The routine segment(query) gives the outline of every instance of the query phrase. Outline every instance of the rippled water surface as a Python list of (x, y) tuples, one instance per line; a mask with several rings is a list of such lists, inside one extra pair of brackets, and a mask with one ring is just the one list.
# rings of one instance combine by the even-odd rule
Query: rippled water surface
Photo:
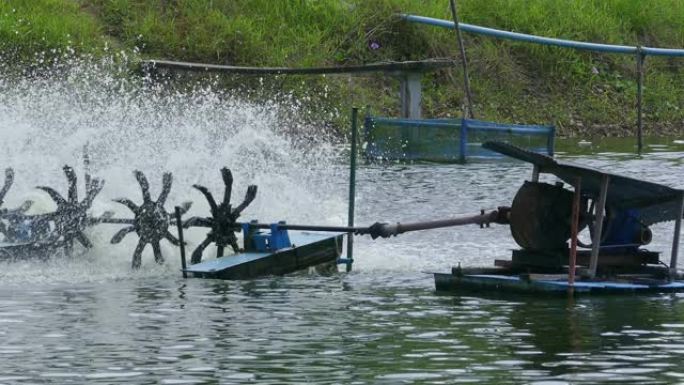
[[(96, 248), (72, 257), (0, 264), (0, 383), (148, 383), (175, 384), (284, 383), (589, 383), (676, 383), (684, 381), (684, 296), (674, 295), (581, 298), (475, 297), (436, 293), (429, 272), (448, 271), (453, 265), (491, 265), (494, 258), (506, 258), (515, 245), (505, 226), (480, 229), (476, 226), (412, 233), (389, 239), (356, 238), (354, 271), (327, 276), (306, 273), (247, 281), (229, 282), (180, 278), (177, 250), (165, 243), (166, 264), (158, 267), (147, 250), (141, 271), (130, 272), (130, 257), (136, 241), (134, 234), (120, 245), (109, 245), (109, 239), (119, 227), (102, 225), (88, 233)], [(11, 88), (0, 81), (0, 129), (7, 139), (1, 161), (17, 168), (17, 184), (6, 199), (10, 207), (31, 196), (39, 207), (50, 208), (50, 200), (31, 189), (39, 183), (65, 187), (59, 167), (65, 163), (77, 164), (81, 146), (90, 143), (95, 172), (108, 182), (92, 211), (117, 210), (117, 216), (131, 215), (109, 200), (122, 195), (139, 202), (140, 193), (130, 172), (135, 168), (146, 170), (157, 195), (162, 171), (174, 171), (174, 188), (168, 202), (195, 201), (191, 214), (199, 215), (208, 209), (201, 195), (189, 187), (193, 183), (204, 183), (216, 192), (222, 187), (217, 169), (226, 164), (235, 171), (235, 196), (241, 196), (248, 183), (259, 184), (259, 196), (244, 216), (266, 220), (287, 219), (290, 223), (345, 224), (347, 168), (341, 157), (345, 150), (326, 141), (301, 143), (278, 129), (299, 124), (279, 114), (282, 104), (254, 105), (210, 90), (174, 96), (148, 91), (117, 90), (101, 79), (84, 89), (62, 81), (30, 81)], [(498, 160), (456, 165), (362, 165), (358, 173), (357, 223), (409, 221), (475, 213), (510, 203), (521, 181), (532, 173), (529, 165)], [(650, 147), (642, 158), (624, 152), (631, 142), (617, 150), (568, 141), (560, 145), (562, 159), (684, 188), (684, 149), (677, 138)], [(672, 224), (655, 225), (651, 248), (670, 255)], [(201, 230), (188, 233), (190, 247), (203, 239)], [(311, 132), (304, 122), (298, 130)]]

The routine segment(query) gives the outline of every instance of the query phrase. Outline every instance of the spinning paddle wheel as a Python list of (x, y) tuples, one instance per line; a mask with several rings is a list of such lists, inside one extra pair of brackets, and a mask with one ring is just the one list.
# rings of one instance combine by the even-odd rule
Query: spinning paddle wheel
[[(53, 188), (46, 186), (37, 186), (40, 190), (45, 191), (56, 204), (56, 210), (50, 213), (34, 215), (26, 215), (26, 211), (32, 206), (33, 201), (25, 201), (17, 209), (0, 211), (0, 231), (4, 234), (6, 242), (17, 242), (30, 243), (34, 249), (42, 248), (52, 250), (63, 246), (66, 253), (71, 254), (75, 240), (86, 248), (92, 248), (92, 243), (83, 232), (89, 227), (111, 216), (111, 212), (107, 212), (101, 217), (94, 217), (87, 215), (94, 200), (104, 186), (104, 181), (91, 177), (89, 158), (84, 152), (85, 186), (85, 198), (79, 202), (78, 195), (78, 182), (76, 174), (73, 168), (67, 165), (62, 168), (68, 183), (67, 199)], [(2, 201), (13, 183), (14, 177), (13, 169), (7, 168), (5, 172), (5, 182), (3, 187), (0, 191), (0, 201)]]
[[(141, 265), (141, 259), (142, 253), (147, 244), (152, 245), (155, 261), (160, 264), (164, 262), (160, 244), (161, 240), (166, 239), (174, 245), (180, 245), (180, 241), (168, 230), (171, 220), (171, 216), (164, 207), (172, 186), (172, 173), (164, 173), (162, 179), (162, 190), (156, 201), (152, 200), (149, 189), (149, 182), (141, 171), (135, 170), (134, 175), (141, 188), (143, 200), (142, 205), (137, 205), (130, 200), (125, 198), (116, 199), (113, 201), (125, 205), (134, 213), (134, 219), (116, 219), (104, 220), (109, 223), (121, 223), (130, 225), (118, 231), (111, 239), (111, 244), (118, 244), (127, 234), (135, 231), (140, 239), (134, 251), (132, 261), (132, 267), (137, 270)], [(181, 214), (188, 212), (192, 202), (184, 202), (181, 207)]]
[(257, 191), (257, 185), (249, 185), (246, 194), (242, 203), (233, 209), (230, 202), (232, 192), (233, 176), (229, 169), (224, 167), (220, 170), (225, 187), (222, 203), (217, 204), (213, 196), (206, 187), (196, 184), (192, 186), (201, 192), (205, 197), (210, 207), (211, 213), (211, 217), (193, 217), (184, 223), (185, 228), (193, 226), (200, 227), (207, 227), (211, 229), (204, 240), (197, 247), (193, 252), (191, 258), (191, 263), (195, 264), (201, 262), (204, 249), (214, 242), (217, 247), (217, 257), (222, 257), (224, 253), (224, 248), (230, 246), (236, 254), (240, 251), (235, 233), (242, 230), (241, 225), (237, 223), (237, 220), (244, 209), (255, 199)]
[[(19, 226), (21, 219), (34, 202), (29, 200), (22, 203), (17, 209), (0, 209), (0, 233), (2, 233), (7, 241), (18, 241), (21, 237)], [(5, 180), (2, 189), (0, 189), (0, 206), (4, 205), (4, 199), (7, 193), (13, 184), (14, 178), (14, 172), (12, 168), (7, 168), (5, 171)]]
[(86, 228), (98, 222), (98, 219), (89, 217), (87, 213), (91, 207), (94, 200), (104, 186), (104, 182), (97, 179), (91, 179), (88, 173), (86, 176), (86, 197), (81, 201), (78, 200), (77, 178), (73, 168), (64, 165), (63, 170), (69, 184), (68, 191), (68, 198), (66, 199), (53, 188), (45, 186), (36, 187), (46, 192), (57, 205), (56, 210), (52, 213), (43, 215), (42, 220), (52, 221), (56, 228), (47, 236), (47, 241), (53, 244), (63, 245), (67, 253), (71, 253), (73, 248), (74, 240), (78, 241), (81, 245), (87, 248), (92, 248), (92, 243), (83, 232)]

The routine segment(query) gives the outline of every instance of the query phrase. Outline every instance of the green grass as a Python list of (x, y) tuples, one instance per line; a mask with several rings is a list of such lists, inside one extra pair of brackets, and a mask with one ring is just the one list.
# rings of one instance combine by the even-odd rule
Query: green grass
[[(446, 57), (459, 58), (453, 31), (403, 22), (395, 14), (405, 12), (450, 20), (449, 0), (32, 0), (5, 0), (0, 3), (0, 49), (21, 58), (29, 58), (37, 52), (73, 48), (79, 52), (96, 53), (107, 43), (130, 49), (137, 47), (142, 57), (254, 66), (320, 66)], [(464, 34), (477, 117), (508, 122), (557, 123), (561, 134), (570, 135), (590, 130), (621, 132), (634, 127), (636, 90), (634, 57), (570, 50)], [(684, 48), (684, 0), (458, 0), (461, 22), (538, 35), (600, 43)], [(345, 117), (349, 105), (370, 105), (378, 114), (397, 115), (397, 79), (371, 74), (351, 81), (346, 77), (294, 77), (271, 79), (264, 84), (247, 77), (228, 77), (227, 87), (261, 88), (261, 94), (280, 90), (302, 96), (309, 95), (313, 111), (340, 109)], [(647, 58), (645, 96), (646, 128), (652, 132), (684, 131), (684, 59)], [(459, 115), (463, 95), (460, 66), (431, 73), (424, 80), (424, 115), (434, 117)], [(380, 49), (369, 49), (369, 42), (379, 43)]]
[(94, 52), (102, 49), (108, 40), (102, 32), (100, 22), (90, 15), (75, 2), (62, 0), (5, 0), (0, 2), (0, 50), (7, 59), (19, 62), (28, 62), (34, 59), (36, 55), (45, 52), (54, 55), (63, 54), (67, 48), (75, 49), (81, 52)]

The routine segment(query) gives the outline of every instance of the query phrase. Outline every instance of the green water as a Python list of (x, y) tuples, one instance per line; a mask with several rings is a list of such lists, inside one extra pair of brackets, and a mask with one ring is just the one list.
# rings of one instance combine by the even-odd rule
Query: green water
[[(2, 265), (0, 292), (0, 383), (17, 384), (52, 383), (56, 384), (115, 383), (166, 384), (228, 384), (237, 383), (288, 384), (313, 383), (445, 384), (462, 383), (515, 384), (677, 383), (684, 380), (684, 296), (678, 294), (595, 298), (475, 297), (435, 292), (430, 271), (447, 271), (456, 264), (490, 266), (495, 258), (506, 258), (514, 244), (505, 226), (479, 230), (477, 226), (414, 233), (376, 241), (356, 237), (356, 262), (352, 274), (339, 273), (330, 277), (307, 274), (242, 281), (184, 280), (179, 276), (177, 255), (167, 250), (167, 266), (144, 262), (142, 271), (131, 275), (129, 268), (130, 253), (124, 250), (92, 255), (77, 261), (51, 260)], [(364, 165), (359, 168), (357, 223), (368, 224), (378, 220), (402, 221), (440, 218), (509, 203), (521, 181), (532, 173), (528, 164), (494, 159), (463, 164)], [(557, 145), (562, 159), (684, 188), (684, 151), (680, 144), (657, 147), (640, 157), (623, 152), (632, 145), (628, 140), (592, 147), (594, 155), (582, 155), (588, 147), (577, 148), (570, 139)], [(654, 242), (648, 247), (668, 255), (671, 244), (671, 224), (654, 225)], [(347, 181), (339, 177), (335, 185), (319, 187), (344, 200)], [(343, 176), (345, 165), (320, 172)]]
[[(589, 138), (585, 139), (577, 138), (568, 138), (556, 139), (555, 146), (556, 152), (560, 154), (577, 155), (589, 155), (605, 153), (622, 154), (626, 156), (630, 156), (638, 153), (638, 142), (636, 138), (615, 138), (607, 137), (605, 138)], [(646, 154), (650, 153), (667, 152), (680, 152), (684, 151), (684, 134), (680, 137), (643, 137), (643, 143), (642, 152)]]

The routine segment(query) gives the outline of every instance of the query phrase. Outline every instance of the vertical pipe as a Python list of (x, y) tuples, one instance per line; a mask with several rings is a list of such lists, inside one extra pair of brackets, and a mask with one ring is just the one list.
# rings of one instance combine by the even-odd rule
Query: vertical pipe
[(576, 265), (577, 245), (578, 239), (579, 217), (581, 190), (581, 178), (577, 177), (574, 188), (574, 192), (572, 212), (571, 231), (571, 247), (569, 257), (569, 265), (568, 284), (572, 287), (574, 286)]
[(601, 240), (605, 206), (607, 195), (608, 187), (610, 179), (608, 175), (604, 174), (601, 181), (601, 188), (599, 197), (599, 201), (595, 208), (594, 237), (592, 244), (591, 256), (589, 270), (589, 274), (590, 278), (594, 278), (596, 274), (599, 253)]
[(671, 274), (676, 273), (678, 254), (679, 245), (681, 228), (682, 219), (684, 216), (684, 193), (682, 193), (680, 197), (678, 216), (675, 223), (674, 235), (672, 247), (672, 251), (670, 264), (670, 268)]
[(367, 159), (369, 158), (378, 157), (378, 152), (374, 142), (374, 138), (372, 132), (374, 126), (374, 122), (371, 114), (371, 110), (369, 104), (365, 108), (365, 114), (363, 128), (363, 139), (362, 139), (365, 144), (364, 155)]
[(468, 134), (467, 121), (466, 117), (461, 119), (459, 142), (459, 161), (465, 163), (467, 154), (467, 140)]
[(473, 119), (474, 117), (472, 101), (472, 96), (470, 86), (466, 56), (460, 29), (457, 12), (457, 8), (455, 0), (450, 0), (450, 6), (455, 29), (456, 33), (457, 41), (459, 48), (461, 56), (461, 60), (464, 74), (464, 87), (467, 100), (467, 110), (463, 117), (465, 117)]
[(643, 96), (644, 64), (644, 60), (645, 56), (642, 52), (642, 47), (637, 45), (636, 58), (637, 80), (637, 146), (639, 156), (642, 152), (643, 144), (643, 114), (642, 110)]
[(180, 244), (181, 263), (182, 269), (182, 274), (183, 278), (187, 278), (187, 270), (185, 248), (183, 229), (181, 219), (181, 214), (180, 207), (176, 205), (175, 210), (176, 225), (178, 232), (178, 236)]
[[(357, 147), (357, 120), (358, 108), (352, 108), (351, 125), (351, 131), (350, 170), (349, 189), (348, 226), (353, 228), (354, 224), (355, 198), (356, 169)], [(353, 234), (347, 234), (347, 256), (346, 271), (350, 272), (352, 267), (353, 259)]]

